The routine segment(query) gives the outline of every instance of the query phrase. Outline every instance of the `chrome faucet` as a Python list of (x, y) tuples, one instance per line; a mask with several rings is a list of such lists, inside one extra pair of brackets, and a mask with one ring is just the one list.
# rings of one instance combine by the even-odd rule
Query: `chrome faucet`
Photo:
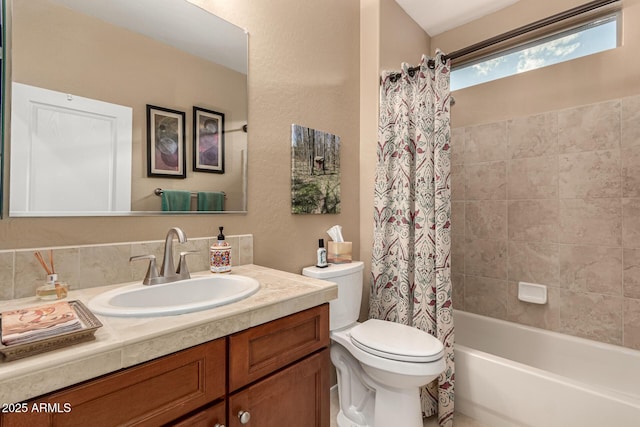
[(164, 253), (162, 265), (159, 274), (157, 269), (156, 258), (154, 255), (143, 255), (130, 257), (130, 261), (145, 259), (150, 259), (149, 266), (143, 282), (144, 285), (151, 285), (174, 282), (175, 281), (189, 279), (190, 275), (186, 263), (186, 255), (194, 252), (180, 252), (180, 261), (178, 269), (175, 268), (173, 254), (173, 240), (175, 235), (180, 243), (186, 243), (187, 239), (185, 234), (179, 227), (172, 227), (167, 233), (165, 241)]
[(160, 277), (166, 279), (163, 283), (174, 281), (179, 279), (179, 275), (176, 273), (176, 269), (174, 265), (173, 252), (173, 236), (177, 237), (180, 243), (186, 243), (187, 239), (185, 234), (179, 227), (172, 227), (167, 233), (165, 242), (163, 262), (160, 271)]

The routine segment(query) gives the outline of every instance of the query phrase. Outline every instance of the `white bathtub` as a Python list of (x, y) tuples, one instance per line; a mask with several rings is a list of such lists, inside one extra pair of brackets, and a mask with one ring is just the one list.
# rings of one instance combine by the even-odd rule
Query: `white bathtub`
[(488, 427), (530, 426), (535, 427), (631, 427), (640, 426), (640, 351), (633, 350), (529, 327), (455, 310), (454, 314), (455, 336), (455, 407), (457, 411), (476, 419)]

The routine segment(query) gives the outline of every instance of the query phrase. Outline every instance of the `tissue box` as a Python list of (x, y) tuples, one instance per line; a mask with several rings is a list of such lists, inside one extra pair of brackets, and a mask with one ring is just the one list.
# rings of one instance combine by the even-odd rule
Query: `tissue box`
[(352, 242), (340, 242), (328, 241), (327, 258), (328, 263), (334, 263), (338, 264), (343, 263), (350, 263), (352, 260)]

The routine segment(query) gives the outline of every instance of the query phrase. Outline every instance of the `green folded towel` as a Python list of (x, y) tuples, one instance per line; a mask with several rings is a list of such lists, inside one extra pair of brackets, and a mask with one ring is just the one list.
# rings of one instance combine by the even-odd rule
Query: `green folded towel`
[(197, 197), (197, 205), (198, 211), (223, 211), (224, 207), (225, 193), (221, 192), (198, 192)]
[(163, 190), (162, 197), (162, 211), (191, 211), (191, 192), (182, 190)]

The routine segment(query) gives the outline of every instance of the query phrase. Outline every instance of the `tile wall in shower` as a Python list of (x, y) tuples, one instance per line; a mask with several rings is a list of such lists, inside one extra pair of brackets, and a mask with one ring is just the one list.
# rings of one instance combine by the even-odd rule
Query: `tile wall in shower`
[[(640, 96), (636, 96), (497, 122), (452, 129), (452, 271), (455, 307), (472, 312), (609, 343), (640, 349)], [(520, 302), (517, 298), (517, 281), (545, 284), (549, 287), (549, 303), (541, 306)]]

